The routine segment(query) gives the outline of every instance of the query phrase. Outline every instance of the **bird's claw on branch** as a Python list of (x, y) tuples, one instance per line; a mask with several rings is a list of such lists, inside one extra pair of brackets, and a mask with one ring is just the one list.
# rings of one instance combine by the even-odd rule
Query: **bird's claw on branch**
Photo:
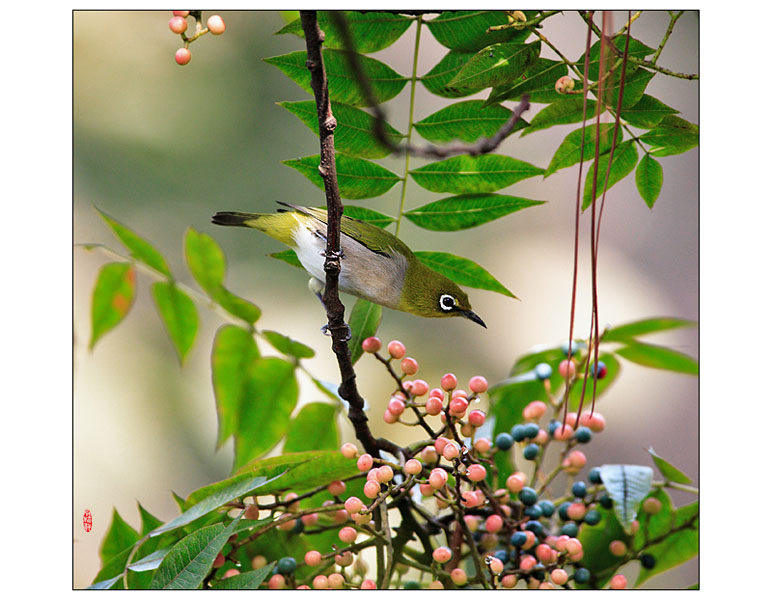
[[(352, 333), (349, 325), (344, 323), (340, 328), (345, 329), (345, 333), (343, 337), (342, 341), (347, 342), (352, 338)], [(327, 323), (321, 328), (321, 332), (327, 336), (332, 336), (331, 329), (329, 323)]]

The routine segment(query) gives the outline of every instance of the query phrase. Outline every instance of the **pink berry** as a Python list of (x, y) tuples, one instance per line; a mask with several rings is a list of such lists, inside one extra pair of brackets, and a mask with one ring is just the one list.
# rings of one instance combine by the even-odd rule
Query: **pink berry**
[(373, 459), (371, 455), (366, 453), (360, 456), (357, 462), (357, 468), (362, 472), (370, 470), (373, 464)]
[(512, 574), (506, 574), (501, 579), (501, 583), (502, 587), (509, 589), (514, 588), (517, 583), (517, 579), (516, 575)]
[(387, 409), (387, 410), (384, 411), (383, 418), (384, 422), (389, 423), (387, 424), (392, 424), (396, 423), (399, 419), (399, 415), (393, 413)]
[(564, 534), (557, 537), (554, 542), (553, 546), (557, 551), (562, 552), (566, 552), (566, 544), (570, 537)]
[(427, 446), (422, 449), (420, 454), (421, 460), (424, 464), (428, 464), (436, 462), (438, 459), (438, 455), (435, 449), (431, 446)]
[(362, 583), (360, 589), (365, 590), (370, 590), (377, 589), (377, 585), (374, 581), (369, 579), (365, 579)]
[(371, 469), (367, 472), (366, 479), (368, 481), (372, 480), (377, 482), (377, 476), (378, 468), (380, 467), (375, 467)]
[(463, 416), (468, 408), (468, 403), (467, 399), (460, 397), (450, 400), (450, 409), (451, 413), (455, 416)]
[(586, 455), (582, 451), (578, 450), (572, 450), (567, 457), (567, 458), (572, 468), (579, 470), (585, 466), (587, 461)]
[(528, 420), (537, 420), (541, 418), (546, 412), (547, 408), (546, 404), (542, 401), (533, 401), (524, 408), (523, 413), (524, 418)]
[(609, 550), (614, 556), (621, 557), (625, 555), (627, 551), (626, 544), (621, 540), (613, 540), (609, 545)]
[(564, 585), (568, 580), (568, 573), (563, 569), (558, 568), (551, 571), (550, 578), (555, 584), (560, 585)]
[(443, 436), (439, 436), (435, 441), (434, 447), (437, 453), (442, 454), (446, 445), (451, 442), (449, 439)]
[(173, 16), (170, 20), (168, 24), (171, 31), (176, 34), (182, 34), (187, 28), (187, 22), (185, 18), (180, 16)]
[(346, 551), (341, 554), (335, 554), (334, 559), (335, 563), (339, 566), (345, 567), (349, 566), (353, 563), (354, 559), (352, 552)]
[(351, 496), (345, 501), (344, 506), (346, 510), (349, 514), (353, 514), (359, 512), (365, 506), (359, 497)]
[(182, 17), (186, 17), (190, 14), (190, 10), (173, 10), (173, 15)]
[(453, 460), (459, 456), (459, 449), (457, 445), (453, 442), (447, 444), (444, 448), (442, 452), (444, 458), (449, 461)]
[(344, 443), (341, 448), (341, 452), (345, 457), (350, 459), (355, 458), (358, 452), (357, 447), (352, 443)]
[(477, 506), (480, 504), (479, 499), (477, 495), (474, 491), (469, 490), (462, 492), (461, 503), (468, 508), (472, 508)]
[(382, 345), (381, 340), (377, 337), (373, 336), (365, 339), (362, 343), (362, 348), (364, 352), (372, 353), (376, 353), (381, 349)]
[(480, 453), (485, 453), (489, 451), (492, 444), (489, 438), (482, 437), (475, 440), (474, 445), (475, 450)]
[(345, 579), (342, 574), (335, 572), (337, 573), (331, 573), (328, 577), (328, 584), (331, 589), (343, 589), (345, 581)]
[(531, 570), (537, 565), (537, 559), (533, 556), (528, 554), (520, 557), (520, 561), (519, 568), (522, 570), (527, 572)]
[(444, 589), (444, 586), (441, 580), (434, 580), (432, 581), (431, 581), (428, 587), (428, 589)]
[(478, 482), (483, 480), (486, 478), (487, 472), (484, 466), (480, 464), (473, 464), (468, 467), (467, 471), (467, 475), (471, 481)]
[(380, 485), (376, 480), (370, 480), (365, 483), (363, 488), (364, 494), (367, 498), (374, 499), (379, 495), (381, 490)]
[(495, 557), (490, 559), (489, 567), (492, 572), (496, 574), (500, 573), (504, 570), (504, 566), (503, 562), (499, 559)]
[(533, 547), (536, 543), (537, 539), (535, 535), (531, 530), (525, 531), (526, 537), (526, 541), (522, 547), (525, 551)]
[(569, 538), (565, 543), (565, 549), (567, 553), (571, 556), (575, 555), (583, 551), (583, 548), (581, 543), (578, 539), (574, 538)]
[(404, 412), (405, 408), (405, 402), (401, 399), (397, 397), (392, 397), (389, 402), (387, 406), (387, 410), (396, 416), (396, 415), (400, 415)]
[(559, 372), (560, 376), (564, 378), (569, 377), (574, 377), (576, 370), (576, 364), (574, 360), (569, 361), (565, 358), (559, 365)]
[(604, 430), (606, 423), (605, 419), (602, 415), (598, 413), (594, 413), (590, 419), (588, 427), (595, 432), (600, 432)]
[(405, 464), (403, 469), (406, 474), (411, 475), (418, 475), (422, 470), (422, 465), (420, 461), (416, 459), (409, 459)]
[(649, 514), (655, 514), (659, 512), (662, 508), (662, 502), (657, 498), (653, 497), (649, 497), (644, 500), (642, 507), (643, 511)]
[(175, 56), (175, 60), (179, 65), (183, 66), (189, 63), (191, 59), (191, 53), (189, 49), (185, 48), (181, 48), (176, 51)]
[(427, 414), (435, 416), (441, 413), (443, 408), (443, 403), (442, 399), (435, 396), (431, 396), (427, 399), (425, 407)]
[(464, 570), (460, 568), (456, 568), (451, 571), (450, 575), (451, 579), (455, 585), (462, 586), (466, 584), (468, 580), (468, 576)]
[(318, 566), (321, 562), (322, 556), (320, 552), (316, 550), (311, 550), (306, 553), (304, 558), (305, 562), (308, 566)]
[(480, 427), (484, 424), (486, 415), (482, 410), (476, 409), (469, 412), (468, 420), (471, 425), (475, 427)]
[(502, 529), (503, 525), (503, 520), (501, 516), (497, 514), (493, 514), (488, 517), (485, 522), (485, 529), (490, 533), (497, 533)]
[(581, 520), (584, 516), (586, 514), (587, 510), (583, 503), (573, 503), (568, 506), (567, 511), (568, 518), (576, 521)]
[(410, 357), (407, 357), (401, 360), (400, 366), (404, 374), (413, 375), (418, 372), (418, 364), (416, 360)]
[(617, 574), (612, 577), (610, 581), (610, 589), (625, 589), (627, 585), (627, 580), (625, 576), (621, 574)]
[(312, 513), (301, 516), (301, 520), (304, 525), (308, 527), (315, 525), (319, 521), (319, 517), (318, 513)]
[(346, 489), (346, 483), (340, 480), (338, 480), (330, 483), (327, 487), (328, 492), (335, 497), (344, 493)]
[(554, 587), (551, 583), (547, 581), (539, 582), (538, 589), (554, 589)]
[(339, 533), (339, 537), (342, 542), (349, 544), (353, 543), (356, 540), (357, 534), (356, 530), (353, 527), (347, 526), (340, 529)]
[(480, 376), (475, 376), (470, 379), (469, 384), (469, 389), (474, 393), (478, 394), (486, 392), (488, 388), (488, 382), (484, 377)]
[(506, 486), (509, 491), (513, 493), (517, 493), (521, 491), (525, 486), (525, 480), (517, 474), (512, 474), (507, 478), (506, 482)]
[(280, 574), (274, 574), (269, 580), (268, 585), (269, 589), (284, 589), (286, 582), (284, 576)]
[(432, 555), (434, 560), (439, 563), (443, 564), (447, 562), (451, 559), (452, 555), (452, 551), (446, 546), (439, 546), (434, 550)]
[(468, 395), (466, 391), (462, 389), (456, 389), (452, 391), (451, 398), (454, 399), (460, 397), (464, 397), (462, 398), (468, 399)]
[(447, 474), (442, 468), (436, 468), (431, 471), (429, 478), (429, 483), (434, 489), (438, 489), (444, 486), (447, 482)]
[(553, 550), (549, 545), (543, 543), (536, 546), (535, 553), (536, 557), (544, 564), (551, 562)]
[(419, 484), (419, 489), (422, 496), (427, 497), (432, 496), (435, 492), (436, 488), (429, 484)]
[(222, 34), (225, 30), (225, 25), (224, 21), (221, 16), (217, 15), (213, 15), (208, 18), (207, 23), (207, 27), (212, 35), (218, 35)]
[(478, 528), (480, 523), (480, 517), (473, 515), (465, 515), (464, 520), (467, 526), (471, 532), (475, 532)]
[(406, 348), (402, 342), (395, 340), (388, 343), (387, 349), (391, 357), (395, 359), (400, 359), (404, 357), (406, 352)]
[(454, 389), (457, 385), (457, 380), (456, 376), (452, 373), (447, 373), (442, 377), (441, 382), (441, 387), (446, 391), (450, 391)]
[(428, 384), (425, 380), (417, 379), (412, 382), (411, 393), (415, 396), (419, 397), (425, 395), (429, 390)]
[(376, 480), (381, 483), (386, 483), (392, 480), (394, 475), (393, 469), (387, 465), (382, 465), (378, 470), (376, 476)]
[(573, 436), (573, 428), (570, 424), (566, 423), (565, 425), (559, 424), (556, 428), (553, 434), (553, 439), (560, 441), (565, 441), (570, 440)]

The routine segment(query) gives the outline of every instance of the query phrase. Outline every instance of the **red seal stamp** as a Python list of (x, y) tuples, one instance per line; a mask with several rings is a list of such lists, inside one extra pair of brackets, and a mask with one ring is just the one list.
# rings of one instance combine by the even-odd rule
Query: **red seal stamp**
[(83, 516), (83, 527), (86, 532), (90, 532), (93, 524), (92, 515), (91, 511), (89, 509), (85, 509)]

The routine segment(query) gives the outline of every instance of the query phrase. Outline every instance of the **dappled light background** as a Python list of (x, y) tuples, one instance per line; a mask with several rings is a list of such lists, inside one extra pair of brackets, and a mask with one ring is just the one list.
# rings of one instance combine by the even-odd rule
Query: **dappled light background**
[[(167, 29), (170, 12), (93, 12), (74, 12), (74, 242), (103, 243), (125, 255), (95, 210), (96, 206), (152, 242), (164, 254), (179, 281), (196, 287), (184, 264), (181, 242), (189, 226), (215, 237), (228, 257), (227, 286), (262, 307), (261, 328), (280, 331), (316, 349), (316, 356), (304, 363), (319, 378), (336, 382), (338, 373), (329, 340), (318, 331), (326, 319), (319, 303), (306, 289), (307, 274), (266, 256), (284, 247), (266, 236), (246, 229), (223, 229), (209, 224), (216, 210), (274, 211), (277, 200), (322, 206), (325, 194), (280, 160), (318, 154), (318, 138), (276, 102), (309, 98), (303, 90), (261, 59), (305, 48), (300, 37), (272, 35), (285, 24), (277, 12), (222, 12), (228, 30), (221, 37), (206, 36), (191, 46), (193, 59), (185, 68), (175, 65), (174, 54), (181, 41)], [(205, 305), (198, 305), (200, 324), (196, 345), (181, 368), (149, 297), (150, 277), (140, 273), (137, 300), (127, 319), (89, 351), (91, 291), (99, 268), (110, 259), (98, 250), (74, 247), (74, 587), (90, 585), (99, 568), (98, 549), (115, 508), (132, 526), (139, 526), (137, 502), (164, 521), (177, 514), (171, 491), (182, 495), (229, 475), (233, 444), (215, 450), (217, 422), (210, 376), (210, 351), (214, 333), (224, 320)], [(385, 309), (379, 337), (402, 340), (420, 364), (420, 376), (435, 386), (444, 372), (454, 371), (462, 382), (479, 373), (492, 382), (506, 377), (516, 358), (538, 344), (558, 344), (568, 338), (577, 166), (515, 184), (502, 192), (548, 202), (475, 229), (453, 233), (429, 233), (405, 222), (401, 235), (413, 249), (446, 251), (468, 257), (485, 267), (521, 300), (479, 290), (467, 290), (476, 312), (488, 323), (487, 331), (463, 319), (429, 320)], [(600, 239), (598, 294), (601, 324), (616, 324), (653, 316), (698, 317), (698, 149), (662, 159), (665, 185), (652, 211), (642, 202), (631, 175), (608, 192)], [(698, 391), (696, 378), (624, 364), (622, 375), (598, 405), (609, 426), (586, 448), (589, 464), (618, 463), (651, 464), (646, 449), (651, 446), (698, 482)], [(413, 429), (385, 425), (380, 419), (392, 388), (387, 373), (366, 355), (357, 365), (359, 385), (370, 406), (371, 428), (402, 443), (413, 439)], [(658, 63), (676, 72), (698, 73), (698, 17), (688, 11), (680, 20)], [(575, 124), (506, 140), (498, 151), (546, 168), (558, 145)], [(698, 83), (657, 74), (646, 90), (698, 124)], [(570, 58), (580, 57), (586, 30), (576, 13), (548, 18), (542, 31)], [(585, 223), (582, 233), (576, 336), (586, 338), (590, 317), (589, 233)], [(409, 77), (416, 30), (413, 26), (394, 46), (373, 55)], [(633, 23), (632, 36), (656, 48), (669, 22), (668, 12), (650, 12)], [(696, 560), (647, 582), (647, 587), (684, 587), (698, 581)], [(696, 357), (696, 328), (649, 338)], [(423, 27), (418, 74), (426, 73), (446, 52)], [(406, 132), (410, 85), (385, 107), (392, 126)], [(421, 120), (446, 104), (417, 85), (415, 120)], [(356, 203), (396, 215), (400, 196), (399, 184), (382, 197)], [(407, 209), (441, 198), (408, 181)], [(322, 400), (320, 393), (300, 377), (303, 402)], [(398, 174), (404, 172), (403, 158), (378, 161)], [(94, 529), (86, 534), (80, 522), (85, 509), (93, 513)], [(341, 437), (352, 440), (352, 428), (341, 418)], [(694, 501), (689, 495), (673, 493), (676, 505)], [(622, 25), (627, 13), (615, 12), (614, 30)], [(541, 106), (533, 105), (526, 118), (530, 119)], [(411, 158), (411, 169), (423, 163)]]

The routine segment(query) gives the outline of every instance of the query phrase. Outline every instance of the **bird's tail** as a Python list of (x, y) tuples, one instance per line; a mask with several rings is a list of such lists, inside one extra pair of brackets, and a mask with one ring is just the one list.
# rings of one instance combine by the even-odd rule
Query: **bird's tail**
[(217, 212), (212, 218), (212, 223), (225, 226), (236, 226), (251, 227), (255, 228), (257, 223), (264, 215), (257, 213), (251, 213), (226, 211), (224, 212)]
[(224, 226), (240, 226), (259, 230), (285, 244), (294, 247), (293, 233), (298, 225), (298, 221), (293, 215), (298, 214), (293, 212), (267, 213), (251, 213), (226, 211), (216, 213), (212, 218), (212, 223)]

